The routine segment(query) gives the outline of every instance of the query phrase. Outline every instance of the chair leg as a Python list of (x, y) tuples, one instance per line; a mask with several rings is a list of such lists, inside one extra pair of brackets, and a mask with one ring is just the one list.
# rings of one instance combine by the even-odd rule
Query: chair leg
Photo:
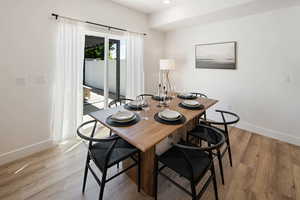
[(102, 179), (100, 187), (99, 200), (102, 200), (103, 198), (104, 191), (106, 180), (107, 170), (104, 170), (103, 172)]
[(191, 186), (192, 196), (192, 200), (197, 200), (197, 196), (195, 183), (192, 181), (191, 182)]
[(137, 172), (137, 176), (138, 182), (137, 180), (138, 184), (137, 182), (138, 186), (138, 192), (140, 192), (141, 186), (141, 156), (139, 151), (138, 153), (138, 165), (137, 169), (138, 167)]
[(83, 195), (85, 191), (87, 177), (88, 171), (88, 166), (90, 161), (89, 154), (87, 157), (85, 169), (84, 174), (83, 185), (82, 190)]
[(213, 184), (215, 196), (215, 199), (218, 200), (218, 193), (217, 184), (215, 172), (214, 164), (212, 162), (211, 170), (211, 174), (213, 177), (212, 176), (213, 180)]
[(109, 136), (112, 136), (112, 130), (110, 130)]
[(223, 186), (225, 183), (224, 178), (223, 167), (221, 155), (220, 149), (217, 150), (217, 155), (219, 163), (219, 167), (222, 181)]
[(154, 172), (155, 170), (154, 180), (155, 178), (154, 183), (154, 190), (155, 200), (157, 200), (158, 192), (158, 160), (159, 159), (155, 158), (155, 168)]
[(229, 136), (226, 141), (228, 148), (228, 152), (230, 164), (231, 168), (233, 166), (232, 157), (231, 148), (229, 138)]

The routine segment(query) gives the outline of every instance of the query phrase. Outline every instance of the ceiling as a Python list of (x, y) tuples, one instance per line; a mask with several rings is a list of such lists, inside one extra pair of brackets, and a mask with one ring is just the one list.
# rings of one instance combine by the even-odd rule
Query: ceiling
[(219, 21), (243, 17), (256, 14), (267, 12), (278, 9), (294, 6), (300, 6), (300, 0), (170, 0), (169, 4), (164, 3), (165, 0), (109, 0), (124, 6), (145, 13), (149, 15), (149, 25), (151, 28), (163, 31), (167, 31), (188, 26), (211, 23)]
[(166, 4), (162, 2), (165, 0), (110, 0), (116, 3), (120, 4), (129, 8), (131, 8), (148, 14), (156, 12), (163, 10), (167, 8), (173, 7), (181, 4), (185, 4), (193, 0), (170, 0), (171, 3), (170, 4)]

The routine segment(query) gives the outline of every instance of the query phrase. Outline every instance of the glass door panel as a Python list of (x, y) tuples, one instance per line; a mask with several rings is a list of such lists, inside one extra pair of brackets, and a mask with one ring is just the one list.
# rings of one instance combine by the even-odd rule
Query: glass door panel
[(96, 111), (104, 108), (105, 104), (105, 97), (104, 93), (105, 89), (105, 37), (102, 37), (90, 35), (86, 35), (85, 38), (84, 67), (83, 65), (83, 115), (87, 115), (88, 113)]
[(123, 98), (125, 98), (126, 90), (126, 78), (125, 80), (126, 74), (126, 65), (125, 44), (124, 40), (116, 39), (109, 39), (109, 43), (108, 64), (108, 82), (109, 96), (109, 100)]

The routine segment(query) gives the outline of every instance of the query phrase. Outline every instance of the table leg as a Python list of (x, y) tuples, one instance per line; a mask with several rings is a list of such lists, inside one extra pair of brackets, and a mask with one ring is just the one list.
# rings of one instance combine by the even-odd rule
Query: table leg
[[(145, 152), (141, 152), (141, 187), (144, 192), (145, 193), (150, 196), (154, 196), (154, 178), (155, 172), (154, 174), (155, 160), (155, 146)], [(137, 168), (135, 167), (126, 172), (129, 177), (136, 183), (137, 183)], [(127, 161), (123, 161), (123, 168), (125, 168), (131, 164), (133, 162), (130, 160), (125, 160)]]
[[(141, 152), (141, 187), (144, 192), (145, 193), (150, 196), (154, 197), (154, 180), (155, 172), (154, 174), (155, 166), (155, 156), (156, 150), (155, 146), (145, 152)], [(199, 118), (195, 118), (188, 123), (183, 127), (180, 129), (178, 129), (176, 133), (173, 134), (183, 134), (185, 135), (188, 130), (192, 130), (198, 123)], [(137, 183), (137, 169), (136, 167), (131, 169), (126, 172), (129, 177), (136, 183)], [(129, 158), (129, 160), (123, 161), (123, 168), (125, 168), (132, 164), (132, 162)]]

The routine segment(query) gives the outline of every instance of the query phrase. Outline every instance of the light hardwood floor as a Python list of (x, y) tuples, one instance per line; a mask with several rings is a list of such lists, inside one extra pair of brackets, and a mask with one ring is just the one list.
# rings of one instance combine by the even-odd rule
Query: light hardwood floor
[[(248, 132), (237, 128), (233, 128), (230, 135), (232, 144), (233, 160), (234, 168), (229, 167), (228, 155), (224, 157), (225, 177), (225, 186), (221, 184), (218, 167), (216, 167), (220, 200), (293, 200), (300, 199), (300, 147), (295, 146)], [(81, 193), (83, 175), (83, 171), (86, 155), (86, 149), (84, 144), (77, 140), (72, 140), (51, 149), (36, 154), (29, 157), (0, 167), (0, 200), (21, 200), (25, 199), (40, 200), (52, 199), (53, 200), (94, 200), (98, 198), (99, 189), (97, 184), (90, 174), (88, 178), (87, 189), (84, 197)], [(142, 193), (138, 193), (135, 185), (124, 173), (107, 184), (105, 192), (104, 199), (115, 200), (150, 200), (151, 198)], [(188, 200), (191, 198), (163, 178), (159, 176), (159, 199), (166, 200)], [(202, 199), (214, 199), (211, 185), (208, 190), (204, 195)], [(180, 177), (174, 177), (188, 188), (187, 182), (183, 181)], [(115, 166), (110, 172), (111, 174), (117, 170)]]

